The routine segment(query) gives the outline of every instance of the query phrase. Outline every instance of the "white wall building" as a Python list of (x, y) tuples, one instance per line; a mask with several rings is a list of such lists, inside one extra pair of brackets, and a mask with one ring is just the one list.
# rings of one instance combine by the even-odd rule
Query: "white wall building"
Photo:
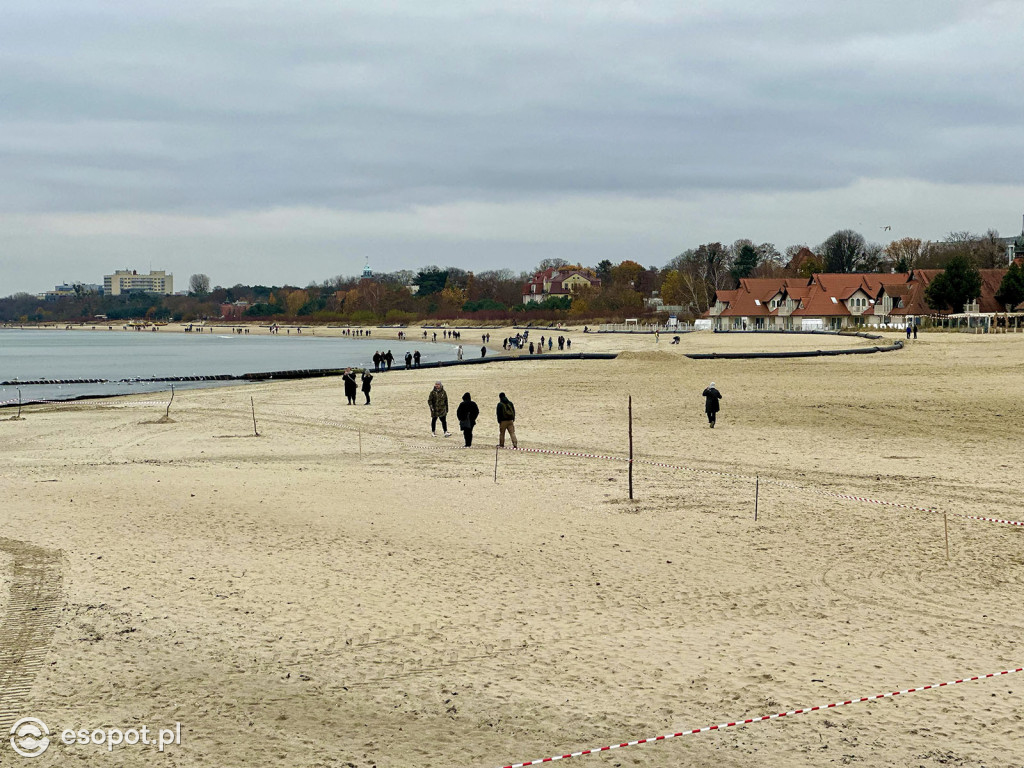
[(169, 274), (164, 271), (153, 271), (147, 274), (139, 274), (134, 270), (117, 270), (113, 275), (104, 275), (104, 295), (119, 295), (123, 293), (140, 292), (168, 295), (173, 294), (173, 274)]

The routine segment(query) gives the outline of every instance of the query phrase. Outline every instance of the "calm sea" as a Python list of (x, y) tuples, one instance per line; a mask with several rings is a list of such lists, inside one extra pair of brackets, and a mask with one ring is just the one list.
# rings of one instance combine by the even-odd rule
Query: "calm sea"
[[(316, 337), (311, 334), (266, 336), (167, 332), (30, 330), (0, 329), (0, 381), (50, 379), (105, 379), (111, 383), (71, 385), (21, 385), (22, 401), (68, 399), (83, 395), (128, 394), (169, 390), (170, 383), (117, 381), (141, 378), (232, 374), (353, 366), (372, 367), (373, 351), (391, 349), (398, 367), (403, 367), (405, 351), (420, 350), (423, 363), (456, 358), (455, 344), (358, 338)], [(0, 402), (18, 399), (18, 386), (0, 386)], [(231, 382), (175, 382), (175, 388), (216, 386)]]

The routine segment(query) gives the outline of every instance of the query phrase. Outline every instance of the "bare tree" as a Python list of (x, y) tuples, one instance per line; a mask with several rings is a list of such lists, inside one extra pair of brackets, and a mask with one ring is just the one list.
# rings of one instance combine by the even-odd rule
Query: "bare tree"
[(836, 273), (849, 273), (861, 271), (866, 254), (866, 242), (863, 236), (851, 229), (837, 231), (826, 240), (820, 247), (820, 251), (828, 271)]
[(194, 296), (202, 297), (208, 294), (210, 290), (210, 278), (205, 274), (198, 273), (192, 274), (189, 280), (189, 293)]

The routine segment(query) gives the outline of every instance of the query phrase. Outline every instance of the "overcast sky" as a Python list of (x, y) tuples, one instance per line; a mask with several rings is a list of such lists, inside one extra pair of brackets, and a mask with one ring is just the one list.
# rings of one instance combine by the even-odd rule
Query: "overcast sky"
[(363, 268), (388, 271), (431, 264), (523, 270), (552, 255), (586, 263), (629, 258), (658, 267), (686, 248), (717, 239), (816, 245), (837, 229), (852, 228), (881, 243), (905, 235), (937, 240), (952, 230), (1021, 232), (1024, 196), (1024, 1), (944, 0), (729, 0), (641, 2), (590, 0), (471, 2), (404, 0), (297, 2), (6, 0), (0, 13), (0, 294), (42, 291), (64, 281), (98, 282), (116, 268), (172, 270), (181, 289), (193, 272), (207, 273), (213, 283), (305, 284)]

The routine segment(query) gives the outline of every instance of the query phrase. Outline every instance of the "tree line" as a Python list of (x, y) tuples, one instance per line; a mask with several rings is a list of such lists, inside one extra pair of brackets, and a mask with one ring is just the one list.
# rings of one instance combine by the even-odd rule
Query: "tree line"
[[(24, 292), (0, 299), (0, 322), (112, 322), (131, 319), (183, 322), (220, 318), (222, 305), (243, 302), (242, 319), (351, 324), (408, 323), (428, 319), (459, 319), (483, 322), (592, 321), (642, 315), (653, 311), (644, 301), (656, 296), (686, 319), (702, 315), (714, 302), (715, 291), (737, 287), (739, 279), (754, 277), (807, 277), (817, 272), (907, 272), (914, 269), (947, 269), (929, 288), (929, 302), (935, 309), (959, 308), (955, 301), (981, 287), (977, 269), (1005, 266), (1005, 245), (994, 230), (983, 235), (953, 231), (940, 243), (907, 237), (883, 245), (868, 242), (858, 231), (841, 229), (817, 246), (791, 245), (781, 252), (772, 244), (740, 239), (729, 245), (718, 242), (706, 243), (680, 253), (662, 267), (646, 266), (629, 258), (616, 264), (604, 259), (595, 266), (572, 265), (559, 258), (544, 259), (533, 271), (516, 273), (508, 269), (474, 272), (456, 267), (427, 266), (417, 271), (401, 270), (367, 278), (340, 275), (305, 287), (248, 285), (210, 287), (208, 275), (191, 275), (188, 296), (167, 296), (139, 293), (116, 296), (81, 293), (47, 302)], [(554, 267), (577, 268), (602, 279), (600, 288), (579, 288), (569, 297), (551, 297), (540, 303), (522, 304), (522, 289), (534, 273)], [(1019, 268), (1011, 268), (997, 297), (1005, 303), (1024, 301), (1024, 279)]]

